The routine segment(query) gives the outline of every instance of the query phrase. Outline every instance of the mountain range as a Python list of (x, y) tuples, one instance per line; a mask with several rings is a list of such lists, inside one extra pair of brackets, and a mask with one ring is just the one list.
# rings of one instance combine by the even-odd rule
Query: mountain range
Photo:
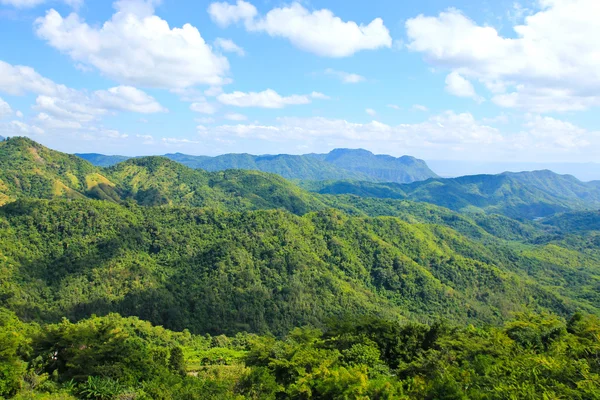
[[(215, 157), (186, 155), (181, 153), (167, 154), (163, 156), (194, 169), (203, 169), (207, 171), (220, 171), (230, 169), (236, 169), (255, 170), (277, 174), (287, 179), (308, 180), (328, 180), (349, 179), (407, 183), (437, 177), (424, 161), (408, 156), (397, 158), (385, 155), (375, 155), (367, 150), (337, 149), (327, 154), (287, 155), (286, 154), (257, 156), (248, 154), (227, 154)], [(106, 156), (99, 154), (75, 154), (97, 166), (108, 167), (124, 161), (129, 158), (122, 156)]]
[(107, 168), (95, 166), (77, 156), (56, 152), (24, 137), (0, 141), (0, 397), (23, 399), (128, 398), (132, 399), (349, 398), (481, 399), (494, 398), (526, 398), (595, 398), (597, 393), (600, 312), (600, 215), (596, 209), (600, 184), (544, 171), (431, 179), (408, 184), (356, 181), (291, 182), (278, 175), (254, 170), (234, 169), (214, 172), (191, 168), (162, 156), (129, 159)]
[(427, 202), (462, 212), (475, 212), (482, 211), (501, 214), (514, 218), (535, 219), (574, 209), (580, 210), (600, 207), (600, 181), (582, 182), (570, 175), (559, 175), (548, 170), (516, 173), (504, 173), (496, 175), (477, 175), (443, 179), (439, 178), (405, 184), (346, 181), (318, 182), (304, 182), (300, 185), (309, 190), (322, 194), (349, 194), (366, 197), (402, 199)]

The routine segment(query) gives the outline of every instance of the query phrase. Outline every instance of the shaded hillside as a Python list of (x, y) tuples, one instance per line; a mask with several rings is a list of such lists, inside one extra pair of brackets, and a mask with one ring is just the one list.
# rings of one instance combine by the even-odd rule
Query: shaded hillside
[(0, 144), (0, 205), (21, 198), (91, 198), (119, 202), (133, 201), (141, 205), (170, 205), (208, 206), (232, 210), (284, 208), (295, 213), (300, 214), (325, 207), (316, 197), (277, 175), (251, 171), (230, 171), (209, 173), (201, 170), (195, 170), (161, 157), (148, 157), (131, 159), (108, 169), (99, 168), (75, 156), (53, 151), (27, 138), (13, 138)]
[(83, 159), (87, 161), (96, 166), (103, 167), (109, 167), (124, 161), (128, 160), (130, 157), (114, 155), (110, 156), (94, 153), (75, 153), (74, 155)]
[[(425, 162), (408, 156), (397, 158), (389, 156), (375, 155), (365, 150), (356, 150), (338, 149), (326, 154), (288, 155), (284, 154), (274, 155), (227, 154), (214, 157), (202, 156), (194, 156), (178, 153), (165, 155), (165, 157), (194, 169), (203, 169), (209, 171), (219, 171), (233, 169), (255, 170), (277, 174), (287, 179), (306, 180), (338, 180), (345, 179), (375, 181), (398, 182), (405, 183), (423, 180), (438, 176), (430, 170)], [(79, 156), (98, 166), (111, 166), (123, 161), (128, 157), (116, 156), (105, 156), (94, 154), (80, 154)]]
[(437, 177), (435, 173), (429, 169), (425, 161), (408, 156), (404, 156), (397, 158), (387, 155), (376, 155), (364, 149), (336, 149), (327, 154), (314, 154), (309, 156), (322, 160), (337, 167), (347, 170), (361, 173), (367, 175), (374, 181), (403, 183), (407, 183), (424, 180)]
[[(214, 333), (246, 331), (282, 333), (295, 326), (320, 325), (330, 317), (346, 315), (356, 316), (377, 314), (391, 319), (447, 317), (455, 321), (495, 322), (525, 308), (554, 311), (564, 315), (577, 309), (598, 310), (600, 299), (592, 290), (599, 282), (598, 266), (582, 255), (565, 263), (559, 247), (531, 246), (521, 253), (482, 245), (440, 225), (411, 224), (396, 218), (375, 218), (349, 217), (335, 210), (312, 213), (299, 217), (283, 211), (258, 211), (235, 213), (193, 208), (120, 206), (113, 203), (87, 200), (50, 201), (17, 201), (0, 208), (0, 253), (5, 260), (0, 278), (0, 298), (3, 304), (25, 318), (59, 320), (63, 316), (74, 319), (111, 312), (134, 315), (171, 328)], [(555, 270), (570, 271), (566, 278), (552, 277)]]
[(600, 189), (593, 183), (584, 183), (569, 175), (560, 175), (547, 171), (533, 171), (535, 172), (507, 173), (496, 175), (478, 175), (447, 179), (431, 179), (426, 181), (403, 184), (346, 181), (324, 182), (305, 182), (301, 185), (310, 190), (323, 194), (350, 194), (365, 197), (400, 199), (429, 202), (457, 211), (500, 213), (510, 217), (532, 219), (574, 209), (594, 208), (600, 206)]
[(110, 187), (115, 185), (105, 175), (103, 170), (75, 156), (53, 151), (29, 139), (16, 137), (0, 142), (0, 204), (4, 204), (17, 198), (24, 197), (43, 198), (48, 199), (57, 197), (76, 198), (81, 198), (86, 196), (100, 184)]

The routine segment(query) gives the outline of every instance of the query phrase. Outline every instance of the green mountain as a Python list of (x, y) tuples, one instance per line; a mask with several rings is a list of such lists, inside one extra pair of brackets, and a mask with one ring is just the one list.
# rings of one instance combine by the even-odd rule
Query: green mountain
[(103, 167), (109, 167), (124, 161), (128, 160), (130, 157), (114, 155), (113, 156), (109, 156), (96, 153), (76, 153), (74, 155), (83, 159), (87, 161), (96, 166)]
[(247, 154), (228, 154), (211, 158), (212, 157), (199, 157), (194, 160), (192, 156), (186, 156), (178, 154), (167, 155), (167, 157), (195, 168), (200, 168), (210, 171), (219, 171), (229, 169), (235, 169), (258, 170), (277, 174), (287, 179), (304, 179), (317, 180), (340, 179), (369, 179), (368, 175), (350, 171), (336, 167), (326, 162), (306, 156), (288, 155), (275, 155), (255, 156)]
[[(547, 171), (431, 180), (409, 184), (349, 181), (305, 183), (321, 193), (309, 193), (278, 175), (249, 170), (208, 171), (190, 168), (163, 157), (134, 158), (103, 169), (77, 157), (55, 152), (27, 139), (15, 138), (0, 143), (0, 328), (0, 398), (31, 399), (331, 399), (503, 399), (596, 398), (600, 387), (598, 356), (600, 349), (600, 218), (597, 211), (580, 211), (596, 202), (596, 183), (585, 184)], [(518, 221), (503, 215), (452, 211), (456, 210), (516, 213), (566, 209), (570, 211), (534, 221)], [(411, 197), (449, 206), (412, 201)]]
[(278, 176), (254, 171), (236, 170), (210, 173), (202, 170), (194, 170), (162, 157), (150, 157), (130, 159), (108, 169), (96, 167), (78, 157), (54, 151), (26, 138), (13, 138), (0, 144), (0, 205), (21, 198), (37, 198), (41, 199), (64, 198), (90, 198), (108, 200), (119, 203), (133, 201), (141, 205), (178, 205), (219, 207), (229, 210), (238, 210), (284, 208), (294, 213), (300, 214), (326, 207), (316, 197)]
[[(302, 325), (322, 326), (330, 317), (376, 315), (395, 320), (420, 319), (430, 320), (441, 314), (460, 322), (491, 323), (503, 320), (516, 311), (545, 310), (565, 315), (581, 309), (596, 313), (600, 307), (600, 296), (595, 289), (600, 282), (599, 253), (581, 254), (555, 243), (513, 247), (485, 244), (468, 238), (451, 229), (434, 224), (413, 224), (391, 217), (370, 218), (350, 217), (334, 210), (306, 214), (301, 217), (282, 211), (252, 211), (233, 213), (199, 208), (122, 206), (112, 203), (84, 199), (69, 201), (22, 200), (0, 207), (0, 255), (5, 259), (0, 288), (4, 306), (29, 319), (57, 321), (64, 316), (75, 319), (112, 312), (137, 316), (172, 329), (216, 333), (245, 331), (281, 333)], [(559, 279), (554, 274), (559, 272), (569, 274)]]
[(305, 182), (301, 185), (310, 190), (323, 194), (351, 194), (364, 197), (403, 199), (428, 202), (457, 211), (499, 213), (510, 217), (532, 219), (546, 216), (570, 210), (600, 207), (600, 187), (594, 183), (584, 183), (569, 175), (559, 175), (549, 171), (535, 171), (518, 173), (505, 173), (498, 175), (479, 175), (448, 179), (431, 179), (426, 181), (403, 184), (345, 181), (323, 182)]
[(425, 161), (408, 156), (397, 158), (387, 155), (376, 155), (364, 149), (336, 149), (327, 154), (313, 154), (309, 156), (326, 162), (342, 169), (364, 174), (370, 177), (372, 181), (406, 183), (424, 180), (437, 177), (435, 173), (429, 169)]
[[(345, 179), (375, 181), (398, 182), (406, 183), (436, 177), (424, 161), (407, 156), (396, 158), (389, 156), (377, 156), (365, 150), (336, 149), (328, 154), (286, 155), (266, 155), (258, 156), (247, 154), (227, 154), (215, 157), (199, 156), (192, 156), (178, 153), (163, 156), (194, 169), (203, 169), (207, 171), (219, 171), (233, 169), (255, 170), (277, 174), (287, 179), (306, 180), (336, 180)], [(78, 154), (78, 156), (85, 159), (98, 166), (112, 166), (128, 158), (120, 156), (104, 156), (96, 154)]]

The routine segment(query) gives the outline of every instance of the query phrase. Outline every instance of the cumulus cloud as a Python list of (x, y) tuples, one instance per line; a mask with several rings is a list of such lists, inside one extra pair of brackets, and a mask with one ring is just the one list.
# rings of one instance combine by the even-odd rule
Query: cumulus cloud
[(344, 146), (377, 148), (384, 152), (390, 153), (394, 149), (419, 154), (439, 155), (439, 151), (452, 151), (466, 159), (477, 159), (485, 156), (489, 161), (490, 157), (500, 158), (520, 156), (529, 160), (556, 155), (564, 159), (570, 157), (576, 160), (579, 154), (593, 154), (600, 150), (600, 132), (592, 132), (568, 122), (553, 118), (538, 116), (528, 116), (520, 128), (513, 131), (502, 132), (497, 128), (475, 118), (472, 114), (447, 111), (418, 123), (391, 125), (375, 120), (368, 123), (354, 123), (346, 120), (317, 117), (308, 118), (290, 117), (278, 118), (274, 124), (245, 123), (220, 125), (210, 129), (199, 129), (197, 133), (208, 139), (219, 138), (223, 140), (260, 140), (288, 145), (296, 144), (333, 143), (338, 146)]
[(334, 70), (334, 69), (329, 68), (325, 70), (325, 74), (334, 76), (341, 80), (341, 82), (348, 84), (360, 83), (366, 80), (366, 78), (358, 74), (341, 71)]
[(101, 90), (93, 93), (99, 105), (108, 109), (128, 111), (147, 114), (151, 113), (166, 112), (167, 110), (156, 101), (153, 97), (142, 91), (134, 87), (128, 86), (120, 86), (111, 88), (105, 91)]
[(216, 2), (211, 4), (207, 10), (212, 20), (218, 25), (222, 27), (226, 27), (237, 22), (244, 21), (248, 22), (252, 21), (257, 14), (257, 9), (252, 4), (242, 0), (238, 0), (235, 5), (224, 2)]
[(240, 56), (244, 56), (245, 55), (245, 51), (239, 46), (229, 39), (219, 38), (217, 38), (214, 43), (215, 47), (219, 48), (220, 49), (224, 52), (230, 52), (235, 53)]
[(347, 57), (363, 50), (372, 50), (385, 47), (389, 49), (392, 45), (392, 39), (381, 18), (376, 18), (367, 25), (357, 23), (353, 21), (345, 21), (334, 15), (332, 11), (325, 9), (310, 11), (296, 1), (288, 6), (273, 9), (263, 16), (258, 16), (258, 12), (252, 4), (240, 0), (235, 5), (223, 2), (214, 3), (209, 6), (208, 11), (211, 17), (218, 25), (225, 27), (231, 24), (243, 21), (246, 30), (254, 32), (264, 32), (273, 37), (281, 37), (287, 39), (295, 46), (302, 50), (326, 57)]
[(484, 99), (478, 96), (471, 82), (466, 79), (457, 71), (453, 71), (447, 76), (445, 81), (446, 85), (446, 91), (451, 94), (455, 96), (462, 97), (471, 98), (478, 102), (482, 102)]
[(327, 100), (331, 99), (330, 96), (328, 96), (320, 92), (313, 91), (310, 96), (311, 98), (316, 99), (323, 100)]
[(600, 11), (600, 3), (596, 0), (539, 0), (541, 9), (525, 18), (523, 24), (514, 27), (515, 37), (505, 37), (492, 27), (479, 25), (456, 9), (450, 9), (435, 16), (420, 16), (407, 20), (406, 29), (409, 40), (407, 47), (413, 51), (422, 53), (427, 61), (437, 66), (446, 67), (463, 78), (480, 80), (495, 96), (491, 99), (499, 106), (541, 112), (583, 110), (600, 105), (600, 43), (596, 38), (600, 36), (600, 25), (596, 22)]
[(374, 109), (368, 108), (364, 111), (368, 114), (368, 115), (373, 116), (377, 115), (377, 113)]
[(218, 109), (217, 108), (214, 104), (208, 103), (204, 98), (203, 100), (195, 102), (190, 105), (190, 109), (195, 112), (212, 115), (216, 113)]
[(218, 101), (227, 105), (239, 107), (249, 107), (270, 108), (274, 109), (278, 108), (282, 108), (288, 105), (294, 105), (309, 104), (311, 101), (310, 96), (304, 95), (300, 95), (282, 96), (272, 89), (268, 89), (261, 92), (247, 92), (236, 91), (232, 93), (224, 93), (218, 96), (217, 97)]
[(0, 119), (5, 118), (5, 117), (13, 114), (13, 111), (9, 104), (1, 98), (0, 99)]
[(230, 64), (226, 58), (213, 52), (211, 47), (204, 40), (197, 28), (187, 23), (181, 28), (171, 28), (166, 21), (153, 14), (155, 1), (131, 0), (121, 0), (114, 3), (116, 13), (100, 26), (88, 25), (75, 12), (64, 18), (54, 9), (49, 10), (45, 16), (36, 20), (36, 33), (53, 47), (67, 54), (76, 62), (94, 67), (108, 77), (125, 84), (148, 87), (174, 89), (185, 88), (200, 84), (219, 85), (225, 83)]
[(0, 129), (4, 136), (10, 137), (15, 136), (30, 136), (41, 135), (45, 133), (43, 129), (37, 126), (28, 124), (17, 120), (15, 120), (5, 123), (0, 123)]

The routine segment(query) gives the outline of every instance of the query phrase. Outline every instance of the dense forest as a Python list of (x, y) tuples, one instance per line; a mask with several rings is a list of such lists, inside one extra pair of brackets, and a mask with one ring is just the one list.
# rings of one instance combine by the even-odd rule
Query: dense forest
[[(353, 181), (301, 183), (310, 192), (278, 175), (249, 170), (203, 171), (158, 156), (130, 159), (105, 169), (80, 158), (56, 152), (25, 138), (11, 138), (0, 145), (0, 398), (45, 399), (600, 399), (600, 222), (593, 185), (547, 172), (432, 180), (405, 185)], [(546, 218), (530, 219), (544, 204), (549, 211)]]
[[(408, 156), (397, 158), (385, 155), (376, 155), (366, 150), (336, 149), (327, 154), (288, 155), (286, 154), (274, 155), (226, 154), (214, 157), (202, 156), (193, 156), (179, 153), (163, 155), (164, 157), (180, 163), (194, 169), (202, 169), (208, 171), (221, 171), (229, 169), (235, 169), (254, 170), (277, 174), (287, 179), (304, 180), (334, 180), (349, 179), (380, 182), (391, 182), (408, 183), (437, 177), (424, 161)], [(129, 158), (121, 156), (109, 156), (93, 154), (76, 154), (96, 166), (107, 167), (115, 165)]]

